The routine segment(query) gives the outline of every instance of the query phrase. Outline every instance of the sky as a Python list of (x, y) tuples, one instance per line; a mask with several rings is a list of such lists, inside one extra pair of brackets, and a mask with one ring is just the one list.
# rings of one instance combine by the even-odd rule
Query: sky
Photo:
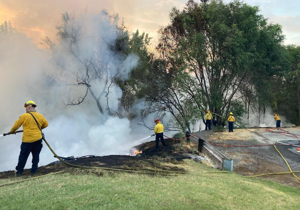
[[(153, 43), (157, 42), (157, 32), (161, 26), (166, 26), (169, 22), (169, 12), (174, 7), (182, 10), (188, 0), (97, 0), (0, 0), (0, 24), (6, 20), (11, 22), (13, 27), (17, 28), (17, 30), (32, 38), (34, 42), (38, 44), (46, 35), (55, 40), (55, 27), (59, 24), (61, 15), (65, 12), (78, 15), (86, 13), (97, 13), (104, 9), (111, 14), (119, 14), (121, 20), (124, 20), (125, 25), (129, 31), (134, 31), (138, 28), (140, 32), (147, 32), (153, 39)], [(253, 6), (259, 6), (261, 14), (268, 19), (270, 23), (279, 23), (282, 27), (283, 33), (286, 37), (285, 44), (289, 44), (300, 45), (300, 0), (244, 0), (243, 2)], [(229, 3), (232, 0), (222, 0)]]

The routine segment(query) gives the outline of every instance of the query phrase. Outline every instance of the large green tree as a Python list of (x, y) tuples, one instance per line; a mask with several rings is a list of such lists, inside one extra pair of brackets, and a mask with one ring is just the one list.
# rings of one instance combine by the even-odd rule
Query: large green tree
[(270, 101), (271, 106), (274, 110), (276, 112), (285, 116), (289, 122), (299, 125), (300, 123), (300, 64), (300, 47), (291, 45), (286, 47), (289, 56), (290, 66), (289, 70), (284, 73), (284, 75), (274, 77), (269, 83), (271, 87), (271, 96)]
[[(141, 70), (145, 77), (134, 75), (135, 80), (134, 85), (137, 94), (145, 97), (149, 106), (145, 111), (149, 113), (156, 112), (168, 112), (172, 114), (177, 124), (182, 129), (189, 128), (190, 123), (202, 118), (205, 110), (209, 109), (216, 114), (214, 115), (216, 123), (223, 123), (227, 119), (221, 116), (227, 116), (231, 110), (239, 117), (243, 114), (242, 100), (249, 107), (257, 103), (261, 107), (266, 107), (273, 96), (268, 95), (268, 91), (273, 90), (267, 81), (281, 74), (288, 68), (287, 54), (282, 42), (284, 38), (280, 26), (276, 24), (269, 24), (266, 18), (259, 14), (259, 8), (237, 1), (226, 4), (219, 0), (195, 2), (190, 0), (183, 10), (173, 9), (170, 14), (170, 24), (160, 30), (160, 39), (157, 48), (159, 56), (148, 63), (147, 68)], [(266, 95), (270, 97), (268, 101)]]
[[(207, 3), (204, 2), (199, 4), (189, 1), (186, 7), (183, 11), (174, 8), (170, 14), (171, 24), (162, 29), (160, 42), (158, 48), (162, 57), (168, 61), (167, 67), (174, 69), (177, 77), (174, 78), (180, 87), (190, 99), (190, 103), (196, 104), (192, 107), (198, 108), (200, 112), (202, 108), (208, 108), (220, 116), (225, 116), (233, 109), (232, 104), (239, 103), (239, 97), (245, 97), (247, 92), (259, 96), (264, 94), (266, 86), (264, 82), (274, 75), (278, 74), (286, 68), (285, 61), (284, 49), (281, 45), (284, 37), (282, 34), (280, 25), (274, 24), (268, 24), (266, 19), (262, 15), (258, 15), (259, 9), (238, 1), (225, 4), (220, 0), (215, 0)], [(217, 117), (218, 122), (224, 121)]]

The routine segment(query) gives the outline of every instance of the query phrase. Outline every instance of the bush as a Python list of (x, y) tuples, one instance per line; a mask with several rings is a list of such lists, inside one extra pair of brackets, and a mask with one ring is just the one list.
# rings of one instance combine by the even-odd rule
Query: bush
[(174, 134), (172, 138), (175, 139), (181, 139), (185, 138), (185, 134), (181, 133), (176, 133), (175, 136)]

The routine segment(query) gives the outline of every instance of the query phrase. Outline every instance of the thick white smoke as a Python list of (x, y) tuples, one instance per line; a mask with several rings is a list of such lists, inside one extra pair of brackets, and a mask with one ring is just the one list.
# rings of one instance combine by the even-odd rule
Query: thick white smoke
[[(49, 123), (49, 127), (44, 130), (47, 140), (57, 154), (61, 156), (105, 155), (114, 154), (129, 154), (130, 148), (141, 142), (137, 141), (154, 132), (132, 123), (126, 118), (110, 117), (107, 113), (107, 103), (111, 110), (117, 110), (119, 106), (119, 99), (122, 95), (122, 90), (115, 85), (109, 87), (108, 102), (106, 97), (101, 98), (100, 103), (104, 110), (104, 114), (100, 114), (94, 99), (89, 93), (84, 102), (78, 106), (66, 106), (70, 99), (74, 99), (85, 94), (85, 86), (74, 86), (69, 84), (75, 84), (77, 78), (84, 78), (84, 69), (79, 60), (84, 62), (88, 60), (93, 61), (99, 69), (104, 67), (110, 69), (99, 78), (107, 78), (110, 84), (116, 74), (122, 79), (126, 78), (131, 69), (138, 65), (138, 56), (130, 55), (124, 58), (112, 52), (109, 45), (114, 43), (119, 33), (116, 29), (115, 24), (109, 16), (105, 16), (106, 12), (98, 15), (86, 15), (82, 22), (79, 41), (75, 47), (76, 55), (70, 53), (67, 42), (60, 42), (53, 52), (39, 49), (25, 35), (17, 33), (11, 34), (0, 34), (0, 65), (1, 75), (0, 79), (1, 95), (0, 112), (1, 116), (0, 127), (0, 133), (8, 132), (19, 116), (25, 112), (23, 105), (27, 100), (33, 100), (38, 104), (37, 111), (45, 116)], [(17, 163), (21, 141), (21, 134), (0, 137), (0, 171), (13, 170)], [(40, 159), (40, 165), (44, 165), (56, 160), (45, 144)], [(105, 80), (95, 79), (89, 83), (93, 92), (99, 94), (103, 91), (107, 93), (108, 89), (103, 89)], [(31, 168), (31, 157), (30, 155), (25, 168)]]
[[(276, 127), (276, 122), (274, 118), (274, 112), (269, 108), (267, 108), (265, 112), (266, 113), (250, 112), (249, 117), (249, 119), (246, 117), (243, 119), (245, 123), (251, 127)], [(280, 114), (279, 115), (281, 122), (281, 127), (288, 127), (295, 126), (294, 124), (290, 123), (286, 120), (285, 116), (284, 116)]]

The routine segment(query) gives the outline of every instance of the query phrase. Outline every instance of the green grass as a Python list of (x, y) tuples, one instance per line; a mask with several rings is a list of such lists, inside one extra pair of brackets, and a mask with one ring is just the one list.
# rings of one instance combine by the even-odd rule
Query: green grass
[[(99, 173), (100, 176), (95, 175), (92, 171), (87, 171), (75, 170), (71, 173), (52, 175), (0, 188), (0, 210), (17, 209), (176, 209), (180, 210), (185, 209), (262, 209), (299, 209), (299, 203), (300, 189), (286, 186), (273, 182), (260, 179), (254, 179), (245, 177), (232, 173), (218, 173), (220, 171), (207, 167), (202, 164), (187, 160), (182, 167), (185, 167), (189, 172), (185, 175), (162, 177), (164, 176), (153, 176), (136, 174), (116, 173), (112, 173), (104, 172), (103, 176)], [(10, 180), (1, 180), (1, 183), (8, 182)]]

